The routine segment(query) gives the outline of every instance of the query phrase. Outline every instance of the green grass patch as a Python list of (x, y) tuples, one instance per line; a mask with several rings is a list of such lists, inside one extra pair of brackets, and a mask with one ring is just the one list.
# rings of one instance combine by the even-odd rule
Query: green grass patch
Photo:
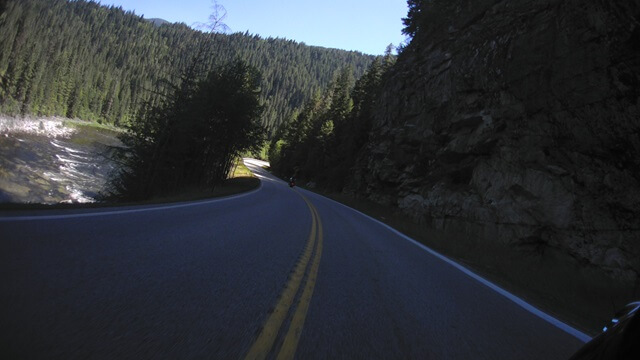
[(122, 133), (128, 131), (124, 128), (115, 126), (110, 124), (94, 122), (95, 121), (87, 121), (76, 119), (65, 119), (61, 122), (63, 122), (63, 126), (71, 128), (90, 128), (102, 130), (106, 130), (118, 133)]
[(253, 173), (245, 166), (242, 160), (243, 159), (237, 159), (236, 163), (232, 172), (229, 177), (230, 179), (244, 177), (254, 177)]

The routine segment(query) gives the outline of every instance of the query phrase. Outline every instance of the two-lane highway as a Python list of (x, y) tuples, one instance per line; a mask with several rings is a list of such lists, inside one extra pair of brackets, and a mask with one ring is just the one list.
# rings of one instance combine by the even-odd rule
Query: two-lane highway
[(374, 220), (323, 197), (298, 188), (292, 189), (260, 168), (257, 163), (247, 163), (262, 180), (260, 189), (240, 196), (191, 203), (79, 211), (35, 212), (27, 214), (0, 214), (0, 322), (2, 329), (0, 352), (4, 358), (281, 358), (287, 358), (558, 359), (568, 358), (588, 337), (544, 314), (441, 257), (434, 254)]

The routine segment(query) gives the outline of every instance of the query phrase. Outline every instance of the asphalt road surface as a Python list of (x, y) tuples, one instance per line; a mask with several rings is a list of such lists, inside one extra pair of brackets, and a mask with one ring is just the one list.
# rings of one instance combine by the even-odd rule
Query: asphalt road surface
[(260, 188), (247, 194), (210, 201), (138, 207), (0, 214), (0, 356), (4, 359), (114, 359), (269, 358), (386, 359), (397, 358), (440, 359), (568, 359), (589, 337), (563, 324), (462, 268), (372, 219), (318, 195), (286, 184), (249, 162), (250, 168), (263, 180)]

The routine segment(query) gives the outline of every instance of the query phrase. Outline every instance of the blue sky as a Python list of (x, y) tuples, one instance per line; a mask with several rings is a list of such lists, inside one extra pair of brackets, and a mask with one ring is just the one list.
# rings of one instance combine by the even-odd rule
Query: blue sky
[[(277, 37), (290, 39), (312, 45), (359, 51), (369, 54), (382, 54), (387, 46), (392, 42), (396, 47), (405, 39), (401, 33), (402, 25), (401, 18), (406, 16), (407, 10), (406, 0), (326, 0), (320, 1), (298, 0), (261, 1), (257, 0), (218, 0), (218, 4), (222, 5), (227, 11), (225, 22), (232, 32), (248, 32), (265, 37)], [(183, 22), (189, 25), (199, 22), (206, 22), (211, 12), (212, 0), (99, 0), (101, 4), (121, 6), (125, 10), (132, 10), (146, 18), (161, 18), (173, 22)]]

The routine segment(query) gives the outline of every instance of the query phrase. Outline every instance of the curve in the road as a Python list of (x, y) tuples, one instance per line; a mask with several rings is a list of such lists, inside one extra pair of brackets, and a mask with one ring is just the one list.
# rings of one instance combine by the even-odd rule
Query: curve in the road
[[(322, 222), (314, 205), (303, 195), (298, 192), (307, 205), (311, 214), (312, 222), (309, 238), (301, 256), (273, 311), (265, 323), (259, 335), (247, 353), (245, 359), (265, 359), (273, 350), (275, 342), (285, 320), (290, 314), (291, 308), (298, 294), (302, 281), (306, 274), (306, 282), (298, 301), (291, 319), (288, 330), (284, 336), (284, 339), (277, 356), (279, 360), (293, 359), (296, 351), (317, 278), (318, 271), (322, 252), (323, 238)], [(311, 255), (314, 254), (313, 261), (310, 265)]]
[(20, 218), (12, 217), (0, 223), (0, 277), (5, 289), (0, 301), (0, 322), (10, 331), (0, 344), (0, 354), (14, 354), (16, 358), (203, 358), (293, 358), (464, 358), (563, 359), (573, 353), (589, 337), (548, 315), (468, 269), (378, 221), (332, 200), (299, 188), (290, 189), (287, 184), (266, 172), (261, 164), (247, 164), (263, 184), (258, 190), (242, 195), (193, 203), (68, 212), (31, 212)]

